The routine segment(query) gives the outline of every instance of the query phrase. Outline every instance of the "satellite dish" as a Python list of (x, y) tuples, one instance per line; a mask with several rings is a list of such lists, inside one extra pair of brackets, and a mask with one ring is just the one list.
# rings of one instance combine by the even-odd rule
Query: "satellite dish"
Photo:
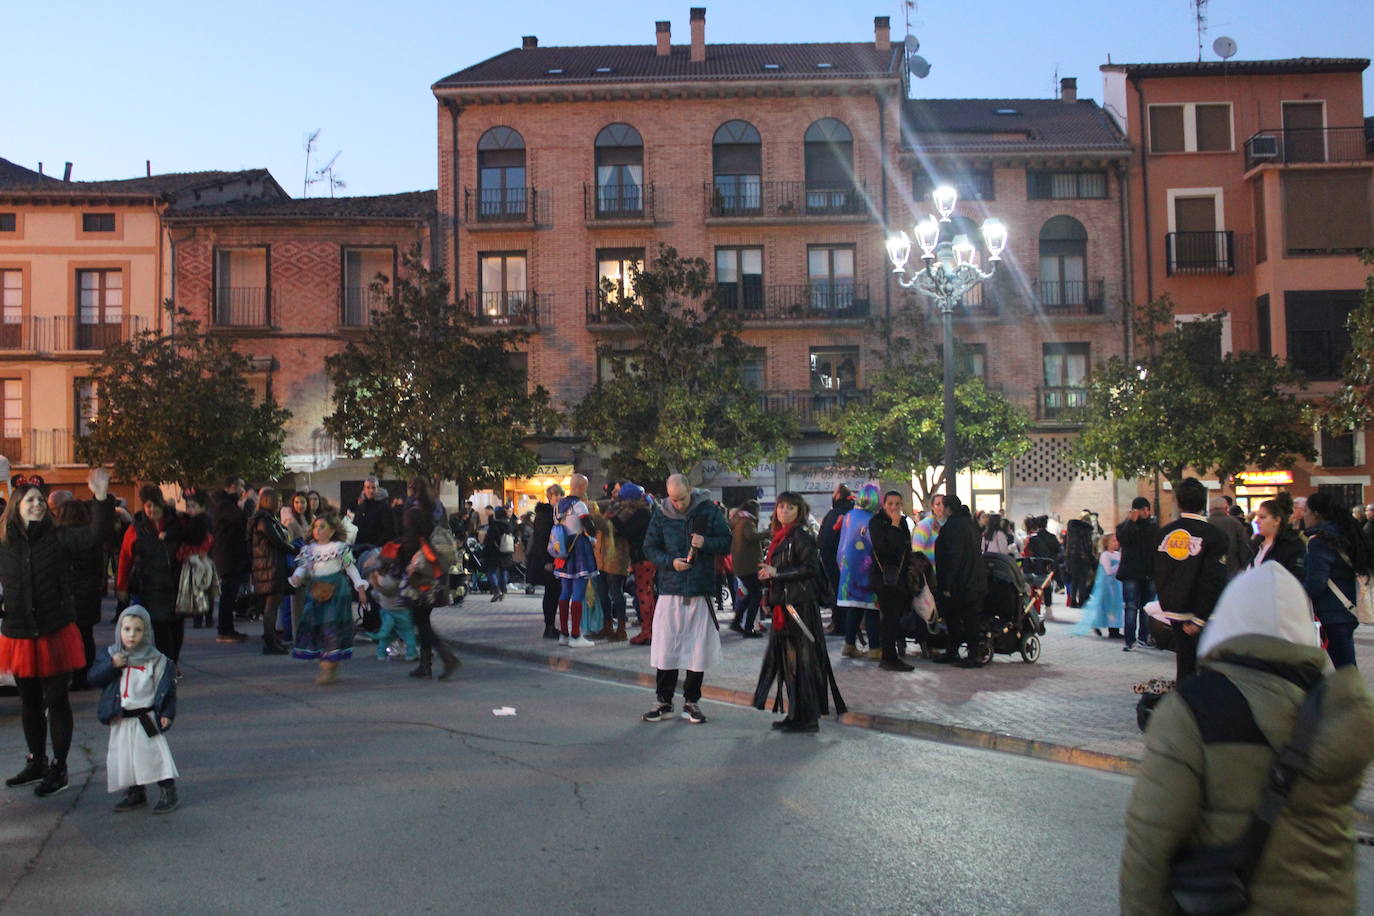
[(919, 55), (913, 55), (908, 58), (908, 71), (914, 78), (923, 79), (930, 73), (931, 67), (930, 63), (923, 57)]
[(1216, 39), (1213, 43), (1212, 47), (1214, 51), (1221, 59), (1225, 60), (1232, 57), (1237, 53), (1238, 47), (1237, 43), (1233, 39), (1223, 36)]
[(914, 35), (908, 34), (905, 38), (905, 49), (908, 54), (915, 54), (918, 52), (920, 45), (919, 41)]

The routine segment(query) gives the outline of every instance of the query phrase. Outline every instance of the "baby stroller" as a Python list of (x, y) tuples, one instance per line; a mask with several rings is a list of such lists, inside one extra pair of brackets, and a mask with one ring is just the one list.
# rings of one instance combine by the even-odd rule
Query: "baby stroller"
[[(987, 664), (996, 653), (1008, 655), (1019, 652), (1024, 662), (1033, 664), (1041, 655), (1040, 637), (1046, 633), (1034, 590), (1014, 558), (1003, 554), (991, 553), (983, 555), (988, 571), (988, 590), (980, 615), (982, 638), (978, 641), (977, 660)], [(949, 649), (948, 629), (938, 615), (927, 625), (914, 611), (903, 618), (903, 635), (918, 641), (927, 656), (937, 649)]]
[(462, 557), (467, 578), (467, 591), (471, 593), (481, 591), (490, 591), (491, 586), (489, 575), (482, 558), (483, 550), (481, 543), (474, 537), (468, 537), (465, 550), (460, 550), (460, 554), (466, 554)]
[(1056, 560), (1042, 557), (1021, 557), (1016, 559), (1023, 577), (1029, 584), (1034, 601), (1034, 610), (1041, 616), (1048, 616), (1044, 610), (1050, 605), (1049, 599), (1058, 573)]

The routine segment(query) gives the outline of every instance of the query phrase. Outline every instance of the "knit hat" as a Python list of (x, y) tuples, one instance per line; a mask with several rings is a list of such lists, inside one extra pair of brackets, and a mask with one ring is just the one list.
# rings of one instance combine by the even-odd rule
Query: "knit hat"
[(1131, 509), (1135, 510), (1142, 509), (1147, 509), (1151, 507), (1150, 499), (1141, 496), (1134, 499), (1131, 504)]
[(620, 485), (618, 492), (618, 499), (625, 501), (632, 501), (644, 499), (644, 492), (643, 488), (636, 484), (629, 482), (625, 482)]

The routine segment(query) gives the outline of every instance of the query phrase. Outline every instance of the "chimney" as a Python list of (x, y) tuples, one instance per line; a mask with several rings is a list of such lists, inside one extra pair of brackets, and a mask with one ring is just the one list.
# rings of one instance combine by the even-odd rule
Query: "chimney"
[(41, 176), (44, 174), (43, 167), (44, 169), (43, 162), (39, 161), (38, 164), (38, 172)]
[(538, 40), (537, 36), (522, 36), (522, 49), (525, 50), (533, 49), (538, 47)]
[(690, 60), (694, 62), (702, 62), (706, 59), (705, 42), (705, 18), (706, 12), (705, 8), (690, 8), (691, 45)]
[(147, 178), (152, 176), (151, 168), (151, 160), (145, 160), (145, 165)]
[(1070, 104), (1076, 103), (1077, 97), (1076, 78), (1070, 77), (1066, 77), (1060, 79), (1060, 99), (1063, 103)]
[(671, 52), (671, 23), (668, 21), (656, 21), (656, 34), (657, 56), (670, 56)]
[(72, 162), (65, 162), (64, 169), (63, 181), (70, 181), (73, 164)]
[(891, 47), (890, 34), (890, 18), (887, 16), (878, 16), (874, 18), (875, 48), (881, 52), (885, 52), (890, 51)]

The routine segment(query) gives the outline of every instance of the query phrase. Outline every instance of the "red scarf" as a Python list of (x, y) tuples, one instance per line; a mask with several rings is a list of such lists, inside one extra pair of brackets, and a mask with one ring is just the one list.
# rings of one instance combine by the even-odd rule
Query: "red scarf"
[[(774, 532), (771, 539), (767, 555), (768, 565), (773, 565), (775, 555), (783, 540), (797, 527), (795, 523), (779, 527)], [(781, 606), (773, 606), (772, 611), (772, 622), (774, 630), (781, 631), (785, 626), (785, 612)]]

